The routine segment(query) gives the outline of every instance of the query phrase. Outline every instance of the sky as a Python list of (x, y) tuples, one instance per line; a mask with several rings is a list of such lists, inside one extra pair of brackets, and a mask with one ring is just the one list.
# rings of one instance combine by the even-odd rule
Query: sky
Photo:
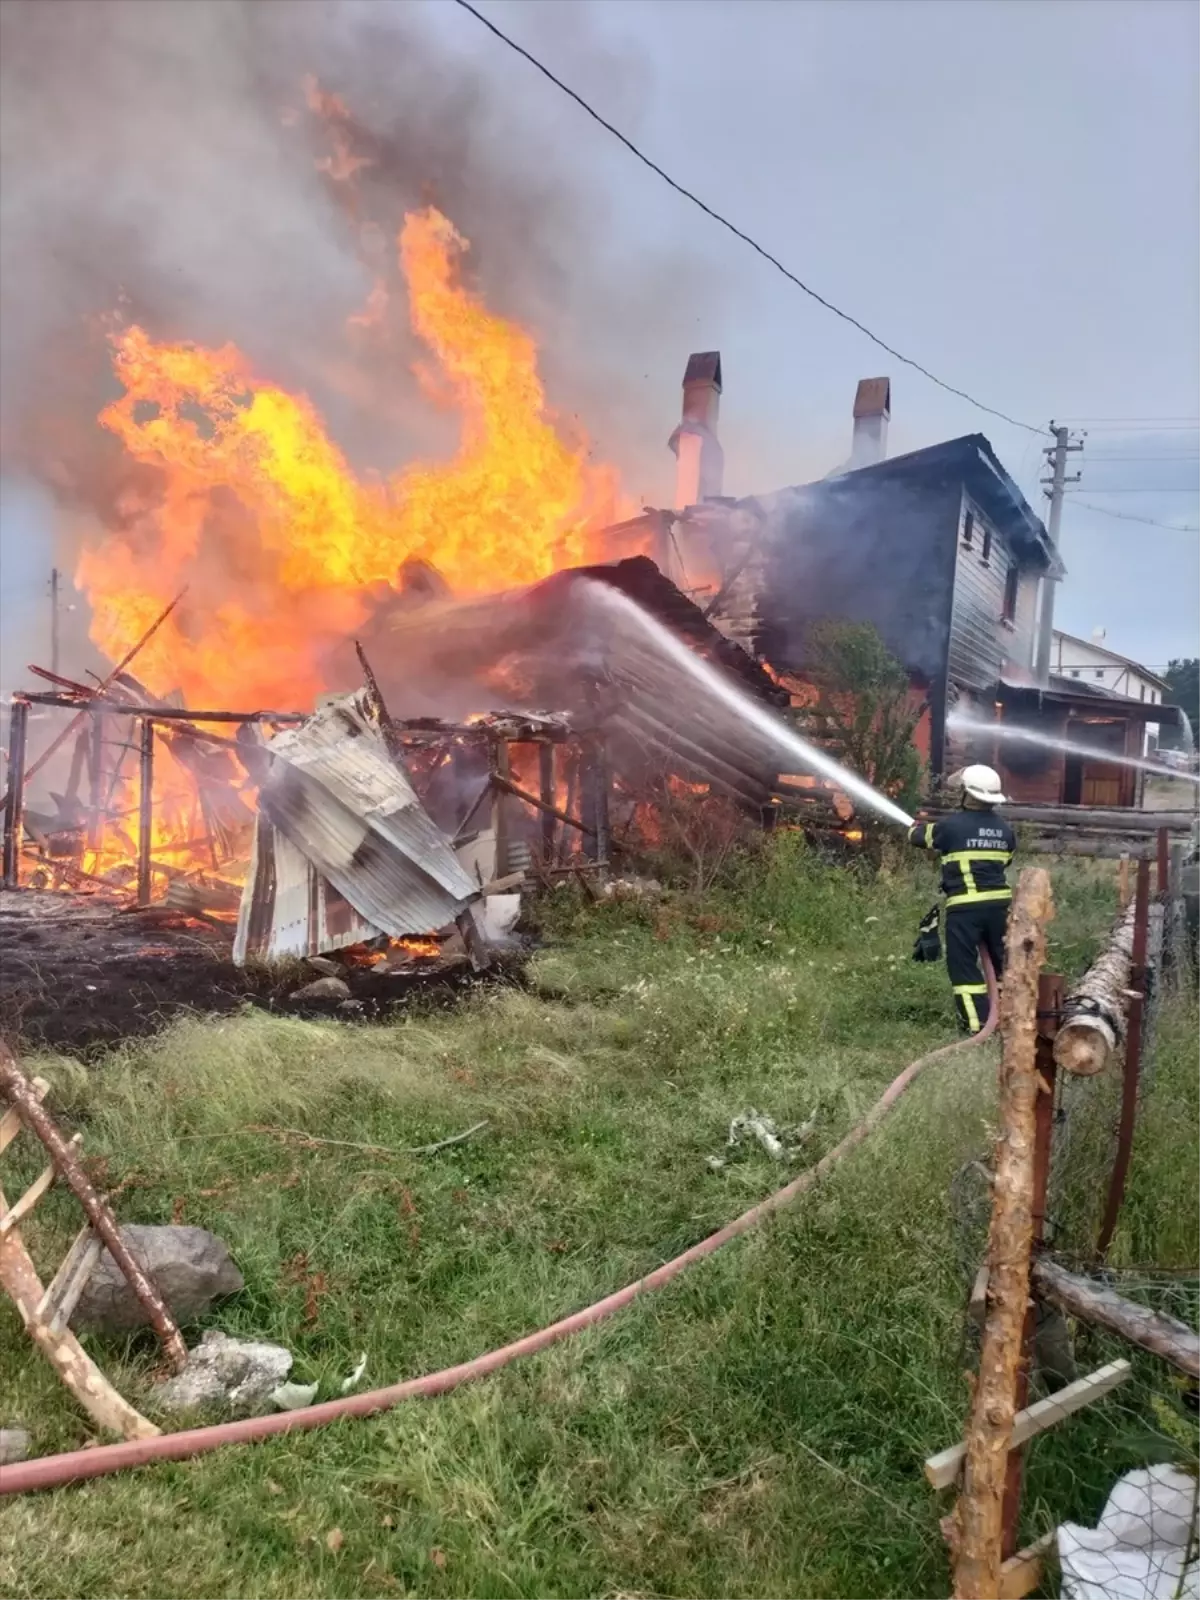
[[(1087, 435), (1064, 511), (1058, 625), (1083, 636), (1103, 627), (1109, 647), (1153, 666), (1200, 651), (1200, 507), (1198, 488), (1200, 297), (1198, 10), (1189, 0), (971, 0), (735, 0), (479, 0), (480, 8), (629, 135), (661, 166), (768, 249), (809, 285), (946, 381), (1031, 429), (979, 411), (878, 348), (664, 184), (452, 0), (415, 0), (401, 7), (351, 0), (315, 9), (348, 35), (370, 26), (384, 72), (388, 31), (402, 25), (437, 58), (471, 72), (490, 121), (440, 163), (491, 175), (520, 164), (512, 192), (535, 208), (542, 179), (555, 226), (529, 230), (530, 273), (518, 271), (521, 236), (504, 238), (468, 187), (459, 226), (484, 244), (482, 273), (547, 343), (547, 377), (647, 503), (668, 501), (673, 463), (664, 443), (678, 416), (679, 384), (689, 350), (720, 348), (724, 378), (721, 420), (728, 494), (759, 493), (821, 475), (847, 458), (853, 393), (861, 376), (892, 378), (890, 454), (982, 430), (1040, 512), (1041, 429), (1053, 419)], [(12, 456), (0, 462), (0, 685), (12, 687), (15, 657), (46, 648), (45, 577), (58, 552), (46, 495)], [(314, 245), (280, 254), (277, 231), (263, 248), (281, 274), (278, 295), (265, 275), (254, 305), (211, 292), (194, 336), (249, 339), (288, 297), (288, 272), (326, 271)], [(209, 206), (205, 249), (255, 260), (254, 188), (232, 238)], [(163, 227), (154, 238), (154, 263), (165, 279), (194, 270), (197, 243)], [(199, 158), (171, 177), (165, 213), (201, 175)], [(476, 114), (449, 101), (430, 110), (435, 143), (452, 117)], [(231, 13), (201, 0), (163, 14), (211, 13), (215, 32)], [(11, 300), (4, 305), (6, 327), (39, 325)], [(278, 337), (299, 363), (295, 325)], [(5, 385), (4, 430), (20, 402)], [(6, 164), (22, 155), (9, 131)], [(344, 287), (331, 266), (330, 296)]]

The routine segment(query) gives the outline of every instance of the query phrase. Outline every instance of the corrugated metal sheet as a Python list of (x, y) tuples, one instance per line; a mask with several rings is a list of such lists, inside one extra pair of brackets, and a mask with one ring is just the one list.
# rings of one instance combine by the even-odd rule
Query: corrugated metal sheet
[(259, 791), (260, 818), (272, 826), (272, 837), (259, 822), (254, 863), (244, 896), (237, 937), (241, 960), (254, 953), (287, 954), (337, 948), (381, 932), (396, 937), (429, 932), (452, 922), (479, 891), (455, 856), (450, 841), (425, 812), (405, 774), (393, 764), (377, 731), (366, 719), (356, 698), (323, 707), (305, 725), (278, 734), (270, 743), (271, 773)]
[(382, 931), (364, 918), (319, 873), (296, 846), (260, 812), (257, 821), (250, 872), (243, 895), (233, 952), (234, 964), (242, 966), (250, 959), (270, 960), (327, 953), (376, 938)]

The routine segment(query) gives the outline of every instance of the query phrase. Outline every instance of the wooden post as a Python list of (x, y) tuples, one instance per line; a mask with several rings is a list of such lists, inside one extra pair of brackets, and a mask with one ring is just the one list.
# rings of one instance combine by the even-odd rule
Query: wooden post
[[(494, 878), (504, 877), (509, 871), (509, 849), (508, 838), (507, 797), (501, 784), (493, 783), (491, 789), (491, 820), (495, 843)], [(510, 756), (507, 742), (497, 738), (490, 744), (490, 763), (493, 774), (504, 781), (510, 780)]]
[(1130, 899), (1130, 856), (1128, 851), (1122, 851), (1119, 859), (1118, 874), (1118, 896), (1119, 906), (1123, 910), (1128, 906)]
[(581, 804), (580, 813), (585, 829), (585, 849), (597, 863), (608, 864), (610, 851), (609, 794), (609, 774), (606, 745), (601, 736), (596, 736), (581, 754)]
[(956, 1600), (999, 1600), (1002, 1557), (1003, 1499), (1012, 1434), (1029, 1287), (1030, 1256), (1033, 1236), (1034, 1152), (1039, 1077), (1036, 1068), (1038, 979), (1046, 948), (1045, 926), (1053, 914), (1049, 874), (1042, 868), (1028, 868), (1022, 871), (1012, 906), (1006, 946), (1006, 970), (1001, 1002), (1000, 1134), (997, 1142), (988, 1256), (988, 1305), (978, 1379), (967, 1429), (964, 1483), (956, 1514), (954, 1593)]
[(104, 717), (102, 711), (97, 707), (91, 711), (89, 734), (89, 791), (87, 844), (89, 849), (95, 851), (101, 844), (103, 828), (103, 815), (105, 808), (103, 792), (103, 757)]
[(139, 839), (137, 889), (137, 904), (141, 907), (150, 906), (152, 890), (151, 858), (153, 815), (154, 724), (150, 718), (145, 718), (141, 724), (139, 779)]
[(20, 858), (26, 773), (25, 768), (29, 703), (21, 697), (13, 696), (10, 706), (8, 770), (4, 811), (3, 858), (3, 888), (15, 889), (19, 886)]
[(1158, 829), (1156, 841), (1157, 875), (1156, 888), (1159, 898), (1167, 897), (1169, 886), (1169, 832), (1167, 828), (1163, 827)]
[(1104, 1215), (1097, 1244), (1097, 1258), (1103, 1260), (1112, 1240), (1123, 1199), (1131, 1155), (1136, 1118), (1140, 1076), (1142, 1039), (1144, 1027), (1149, 913), (1149, 859), (1139, 861), (1134, 906), (1134, 920), (1130, 982), (1131, 993), (1126, 1028), (1122, 1097), (1117, 1146)]
[[(1056, 1074), (1053, 1045), (1064, 989), (1061, 975), (1043, 973), (1038, 980), (1036, 1066), (1038, 1080), (1035, 1108), (1032, 1211), (1032, 1244), (1035, 1249), (1044, 1241), (1054, 1121)], [(1010, 1560), (1019, 1550), (1019, 1520), (1024, 1458), (1019, 1450), (1011, 1449), (1008, 1457), (1002, 1521), (1002, 1560)], [(1029, 1382), (1036, 1323), (1036, 1309), (1031, 1299), (1026, 1307), (1015, 1400), (1016, 1409), (1021, 1412), (1028, 1404)]]
[[(539, 780), (541, 801), (544, 808), (553, 808), (556, 803), (555, 760), (555, 748), (551, 743), (545, 742), (539, 746)], [(541, 849), (543, 861), (547, 867), (553, 865), (556, 840), (556, 821), (550, 809), (544, 809), (541, 816)]]
[[(574, 815), (580, 799), (580, 787), (579, 776), (582, 757), (577, 744), (567, 757), (567, 791), (564, 809), (567, 814)], [(564, 831), (559, 834), (558, 864), (563, 864), (566, 860), (569, 850), (570, 836)]]
[(1043, 1256), (1034, 1265), (1032, 1279), (1034, 1292), (1066, 1314), (1114, 1333), (1132, 1344), (1165, 1360), (1193, 1379), (1200, 1378), (1200, 1336), (1186, 1324), (1161, 1312), (1125, 1299), (1105, 1283), (1085, 1278), (1071, 1272)]

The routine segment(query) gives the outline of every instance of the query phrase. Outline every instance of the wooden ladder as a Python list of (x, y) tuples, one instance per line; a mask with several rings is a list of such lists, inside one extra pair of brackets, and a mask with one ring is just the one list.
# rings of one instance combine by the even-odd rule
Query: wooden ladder
[[(129, 1439), (151, 1438), (161, 1431), (122, 1398), (68, 1328), (69, 1320), (105, 1245), (126, 1278), (162, 1342), (171, 1366), (178, 1371), (187, 1357), (184, 1342), (162, 1298), (128, 1251), (111, 1208), (90, 1182), (79, 1159), (80, 1134), (66, 1140), (42, 1105), (49, 1087), (44, 1079), (28, 1079), (9, 1050), (0, 1042), (0, 1094), (10, 1103), (0, 1118), (0, 1155), (25, 1130), (37, 1137), (50, 1155), (45, 1169), (10, 1207), (0, 1188), (0, 1287), (12, 1300), (31, 1339), (50, 1362), (64, 1384), (99, 1426)], [(49, 1285), (44, 1287), (22, 1237), (21, 1226), (60, 1176), (68, 1185), (84, 1210), (85, 1221)]]

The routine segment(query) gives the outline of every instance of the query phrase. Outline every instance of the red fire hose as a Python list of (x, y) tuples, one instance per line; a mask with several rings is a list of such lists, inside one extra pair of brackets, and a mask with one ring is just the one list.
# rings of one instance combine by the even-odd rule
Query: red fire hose
[(53, 1455), (6, 1467), (0, 1473), (0, 1495), (52, 1488), (164, 1460), (181, 1460), (234, 1443), (247, 1443), (280, 1434), (319, 1427), (345, 1417), (361, 1417), (387, 1410), (410, 1398), (440, 1396), (466, 1382), (485, 1377), (521, 1357), (531, 1355), (622, 1310), (642, 1294), (660, 1288), (689, 1267), (751, 1229), (810, 1189), (841, 1159), (864, 1140), (887, 1115), (926, 1065), (968, 1043), (980, 1043), (995, 1031), (998, 1021), (998, 986), (987, 952), (980, 950), (991, 1000), (987, 1023), (973, 1038), (941, 1047), (911, 1063), (892, 1082), (864, 1118), (814, 1166), (716, 1232), (644, 1277), (599, 1301), (517, 1341), (450, 1368), (357, 1395), (343, 1397), (301, 1410), (245, 1419), (128, 1442)]

